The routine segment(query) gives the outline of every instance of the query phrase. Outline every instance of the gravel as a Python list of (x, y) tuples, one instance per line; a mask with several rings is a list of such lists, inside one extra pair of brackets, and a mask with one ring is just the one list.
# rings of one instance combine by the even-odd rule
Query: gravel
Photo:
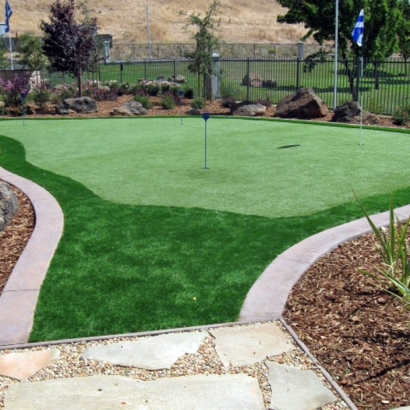
[[(91, 340), (70, 342), (58, 344), (36, 345), (32, 347), (13, 349), (7, 349), (0, 351), (1, 356), (12, 352), (16, 353), (52, 349), (58, 349), (61, 353), (60, 359), (41, 370), (31, 377), (21, 382), (30, 382), (62, 378), (85, 377), (100, 375), (119, 375), (143, 381), (151, 381), (159, 378), (170, 377), (189, 376), (201, 374), (207, 375), (212, 374), (222, 375), (227, 374), (246, 374), (252, 377), (257, 378), (262, 392), (266, 408), (269, 409), (271, 394), (270, 386), (268, 382), (268, 370), (263, 361), (247, 366), (225, 368), (216, 352), (213, 337), (208, 335), (196, 354), (186, 354), (177, 360), (170, 370), (159, 370), (153, 371), (130, 367), (114, 365), (82, 357), (87, 348), (99, 345), (108, 345), (113, 343), (135, 341), (136, 337), (114, 337), (103, 340)], [(304, 370), (312, 369), (329, 389), (333, 389), (309, 357), (300, 349), (281, 323), (276, 322), (288, 336), (295, 349), (280, 355), (268, 357), (267, 360), (280, 364), (297, 367)], [(0, 408), (4, 408), (4, 395), (9, 385), (20, 381), (7, 377), (0, 376)], [(324, 410), (339, 410), (349, 408), (343, 400), (339, 400), (322, 408)], [(337, 397), (337, 392), (333, 392)]]

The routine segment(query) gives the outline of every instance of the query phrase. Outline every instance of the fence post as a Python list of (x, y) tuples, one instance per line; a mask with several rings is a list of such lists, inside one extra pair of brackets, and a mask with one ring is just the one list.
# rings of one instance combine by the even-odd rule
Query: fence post
[(144, 78), (145, 80), (149, 79), (147, 77), (147, 60), (145, 60), (144, 63)]
[(176, 78), (176, 59), (173, 60), (174, 72), (174, 82)]
[(250, 59), (248, 56), (247, 61), (247, 101), (250, 101), (250, 82), (251, 84), (250, 75)]
[(122, 84), (123, 80), (123, 63), (121, 63), (120, 66), (120, 81)]
[(297, 81), (296, 87), (296, 91), (300, 89), (301, 73), (301, 62), (303, 61), (304, 57), (304, 42), (299, 42), (298, 44), (298, 48), (297, 67), (297, 78), (296, 83)]

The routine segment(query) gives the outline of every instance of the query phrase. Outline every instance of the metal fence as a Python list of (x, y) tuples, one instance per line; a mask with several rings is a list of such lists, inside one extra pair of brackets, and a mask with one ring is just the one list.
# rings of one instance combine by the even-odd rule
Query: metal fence
[[(335, 64), (334, 60), (325, 60), (315, 63), (313, 70), (310, 61), (298, 58), (247, 59), (230, 59), (222, 58), (220, 62), (220, 98), (230, 98), (253, 101), (262, 100), (269, 100), (274, 104), (302, 87), (311, 87), (327, 104), (329, 108), (333, 108), (334, 104)], [(407, 73), (407, 65), (403, 60), (392, 60), (368, 62), (360, 81), (360, 94), (364, 109), (377, 114), (393, 114), (397, 107), (410, 105), (408, 99), (410, 95), (410, 77)], [(130, 63), (112, 63), (101, 65), (96, 73), (87, 74), (87, 79), (103, 81), (114, 80), (121, 82), (136, 83), (143, 79), (155, 80), (160, 77), (174, 77), (178, 75), (184, 76), (186, 80), (186, 86), (192, 87), (197, 94), (199, 85), (197, 76), (188, 70), (189, 59), (174, 59), (172, 60), (146, 60)], [(339, 60), (337, 70), (337, 89), (336, 102), (338, 106), (352, 99), (348, 74), (344, 63)], [(53, 76), (51, 82), (67, 82), (67, 78)], [(355, 62), (349, 61), (350, 66), (354, 66)]]

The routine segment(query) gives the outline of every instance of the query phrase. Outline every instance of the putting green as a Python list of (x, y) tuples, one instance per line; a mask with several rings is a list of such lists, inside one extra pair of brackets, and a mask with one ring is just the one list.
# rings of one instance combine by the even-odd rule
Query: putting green
[(402, 133), (377, 131), (364, 128), (362, 132), (363, 145), (359, 145), (361, 129), (357, 128), (256, 120), (211, 118), (208, 122), (208, 170), (205, 170), (205, 122), (199, 118), (184, 118), (183, 123), (177, 118), (102, 119), (94, 120), (55, 120), (17, 121), (1, 121), (2, 134), (20, 141), (26, 149), (27, 160), (36, 166), (79, 181), (96, 194), (109, 201), (125, 204), (192, 207), (268, 217), (283, 217), (309, 214), (354, 200), (352, 189), (362, 198), (407, 187), (410, 179), (410, 169), (407, 165), (410, 151), (410, 135)]

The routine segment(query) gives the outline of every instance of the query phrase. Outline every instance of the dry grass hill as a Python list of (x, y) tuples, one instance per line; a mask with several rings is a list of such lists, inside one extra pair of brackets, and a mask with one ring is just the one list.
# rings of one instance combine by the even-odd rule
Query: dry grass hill
[[(101, 34), (113, 34), (115, 42), (142, 43), (147, 42), (146, 16), (148, 2), (149, 6), (151, 42), (155, 43), (166, 42), (191, 42), (190, 34), (184, 28), (187, 19), (180, 12), (204, 14), (212, 0), (103, 0), (85, 0), (90, 15), (97, 18)], [(283, 25), (276, 22), (277, 15), (287, 12), (274, 0), (221, 0), (223, 8), (218, 17), (220, 24), (220, 36), (225, 42), (246, 43), (296, 43), (306, 31), (302, 25)], [(28, 32), (35, 34), (41, 34), (39, 27), (41, 20), (47, 20), (50, 6), (55, 0), (9, 0), (14, 13), (11, 19), (11, 32), (13, 36)]]

